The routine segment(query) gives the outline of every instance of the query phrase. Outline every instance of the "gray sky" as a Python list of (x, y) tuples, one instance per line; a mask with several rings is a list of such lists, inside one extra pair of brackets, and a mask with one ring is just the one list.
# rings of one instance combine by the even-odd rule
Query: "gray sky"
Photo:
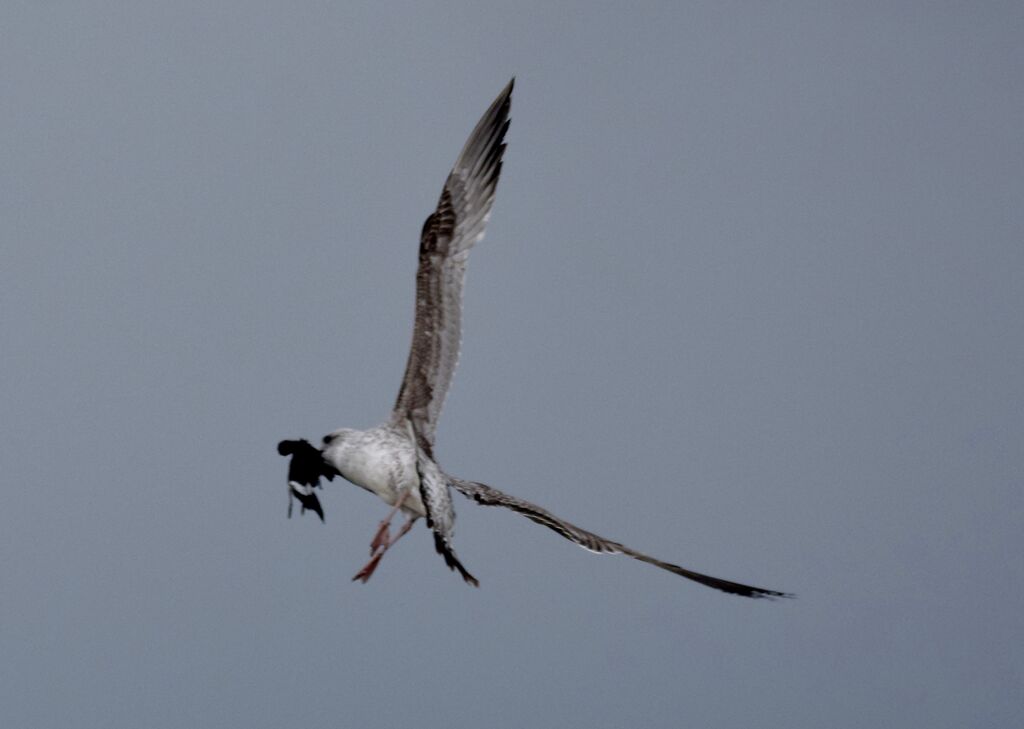
[[(1018, 3), (772, 3), (572, 4), (131, 3), (4, 2), (0, 11), (0, 456), (6, 481), (0, 530), (0, 724), (12, 727), (793, 727), (1005, 727), (1019, 723), (1024, 668), (1024, 448), (1024, 8)], [(667, 560), (731, 579), (799, 593), (797, 601), (754, 602), (711, 591), (628, 559), (592, 556), (520, 517), (458, 499), (457, 551), (482, 586), (471, 590), (445, 568), (421, 526), (394, 550), (368, 586), (350, 583), (386, 505), (344, 483), (326, 487), (327, 523), (286, 517), (285, 466), (274, 443), (382, 420), (396, 395), (410, 336), (418, 232), (469, 129), (513, 73), (517, 78), (504, 172), (488, 234), (469, 264), (462, 360), (437, 438), (444, 468), (536, 501), (576, 523)]]

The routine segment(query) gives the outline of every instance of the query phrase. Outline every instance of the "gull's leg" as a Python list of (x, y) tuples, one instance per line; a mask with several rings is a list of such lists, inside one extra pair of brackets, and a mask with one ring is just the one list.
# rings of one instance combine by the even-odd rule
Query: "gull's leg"
[(409, 532), (418, 517), (410, 515), (395, 536), (385, 545), (381, 553), (385, 552), (405, 535)]
[(383, 546), (386, 552), (387, 546), (391, 543), (389, 528), (391, 520), (401, 507), (409, 493), (409, 489), (404, 489), (393, 507), (386, 516), (380, 523), (371, 542), (370, 553), (372, 557)]
[(352, 581), (360, 581), (365, 584), (372, 575), (386, 550), (387, 549), (383, 549), (375, 554), (370, 560), (352, 579)]
[(352, 578), (353, 583), (357, 580), (366, 586), (370, 579), (385, 553), (390, 549), (392, 545), (406, 535), (413, 526), (413, 524), (416, 520), (416, 516), (411, 516), (407, 522), (401, 525), (394, 539), (383, 545), (377, 552)]
[(374, 555), (381, 547), (386, 547), (390, 542), (390, 535), (389, 531), (390, 525), (390, 518), (380, 523), (370, 545), (370, 556)]
[(409, 517), (394, 538), (386, 543), (375, 553), (367, 564), (353, 577), (353, 581), (359, 580), (365, 584), (372, 575), (379, 564), (383, 556), (388, 550), (392, 546), (403, 536), (410, 531), (417, 517)]
[(393, 507), (386, 517), (380, 524), (371, 544), (371, 560), (353, 577), (353, 581), (359, 580), (365, 584), (373, 574), (381, 559), (388, 549), (411, 529), (416, 517), (410, 517), (402, 527), (396, 536), (392, 540), (389, 530), (390, 523), (408, 496), (410, 490), (406, 489), (401, 494)]
[(406, 521), (401, 528), (397, 534), (391, 542), (391, 545), (395, 544), (400, 538), (410, 531), (413, 525), (418, 517), (410, 516)]

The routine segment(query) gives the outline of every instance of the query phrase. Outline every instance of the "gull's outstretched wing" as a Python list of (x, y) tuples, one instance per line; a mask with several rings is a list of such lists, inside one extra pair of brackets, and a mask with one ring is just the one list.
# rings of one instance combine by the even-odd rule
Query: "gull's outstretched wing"
[(707, 586), (729, 593), (754, 598), (792, 597), (792, 594), (742, 584), (698, 573), (673, 564), (664, 562), (587, 531), (557, 517), (544, 509), (529, 502), (509, 495), (483, 484), (450, 477), (448, 482), (462, 494), (483, 505), (505, 507), (523, 515), (535, 522), (549, 528), (588, 551), (605, 554), (624, 554), (640, 561), (648, 563)]
[(493, 202), (505, 147), (503, 139), (509, 124), (509, 111), (514, 78), (495, 100), (473, 130), (447, 179), (436, 210), (425, 221), (421, 235), (416, 287), (415, 323), (411, 347), (403, 380), (392, 417), (392, 423), (398, 427), (407, 416), (412, 420), (421, 446), (431, 456), (437, 421), (458, 360), (461, 334), (461, 300), (466, 263), (472, 246), (482, 238)]

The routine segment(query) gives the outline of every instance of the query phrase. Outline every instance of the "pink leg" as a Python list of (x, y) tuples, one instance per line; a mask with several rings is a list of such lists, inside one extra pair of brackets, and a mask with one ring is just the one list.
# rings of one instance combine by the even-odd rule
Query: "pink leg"
[(410, 517), (403, 525), (396, 536), (375, 553), (367, 564), (353, 577), (353, 581), (359, 580), (365, 584), (372, 575), (386, 552), (392, 546), (403, 536), (410, 531), (415, 521), (415, 517)]
[(389, 529), (391, 520), (401, 507), (408, 495), (409, 491), (407, 489), (402, 492), (393, 507), (386, 516), (380, 523), (371, 542), (370, 553), (372, 557), (381, 547), (387, 548), (391, 541)]
[(390, 544), (390, 521), (386, 520), (381, 522), (370, 544), (370, 556), (374, 555), (380, 548)]
[(373, 556), (370, 560), (352, 579), (354, 581), (360, 581), (365, 584), (372, 575), (386, 550), (382, 550)]
[(410, 531), (415, 521), (416, 517), (409, 517), (403, 525), (399, 531), (390, 544), (392, 545), (396, 543), (400, 538)]
[(352, 579), (361, 581), (365, 584), (373, 574), (381, 559), (388, 549), (410, 530), (416, 518), (411, 516), (402, 527), (396, 536), (392, 539), (389, 532), (390, 521), (408, 496), (408, 489), (401, 495), (392, 509), (380, 525), (371, 544), (371, 559)]

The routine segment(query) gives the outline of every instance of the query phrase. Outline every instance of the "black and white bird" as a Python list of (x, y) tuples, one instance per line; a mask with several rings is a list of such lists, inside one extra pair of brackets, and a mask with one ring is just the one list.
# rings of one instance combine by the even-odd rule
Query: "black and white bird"
[[(325, 436), (319, 450), (304, 440), (283, 440), (278, 446), (279, 454), (292, 457), (289, 472), (289, 495), (323, 518), (323, 512), (315, 491), (321, 476), (330, 480), (336, 475), (379, 496), (393, 508), (379, 526), (371, 542), (371, 560), (352, 578), (365, 582), (372, 575), (385, 552), (423, 516), (447, 565), (474, 586), (479, 583), (459, 560), (452, 543), (454, 516), (451, 489), (483, 505), (505, 507), (549, 528), (587, 550), (604, 554), (623, 554), (719, 590), (752, 598), (787, 597), (787, 593), (746, 585), (702, 574), (662, 561), (578, 527), (533, 504), (483, 484), (450, 476), (437, 465), (433, 450), (437, 423), (460, 353), (462, 291), (467, 260), (473, 246), (483, 238), (501, 170), (514, 78), (491, 104), (470, 135), (446, 181), (435, 211), (426, 219), (421, 234), (416, 285), (415, 321), (412, 343), (401, 388), (388, 422), (367, 430), (341, 428)], [(390, 521), (399, 510), (407, 517), (396, 536), (390, 535)]]

